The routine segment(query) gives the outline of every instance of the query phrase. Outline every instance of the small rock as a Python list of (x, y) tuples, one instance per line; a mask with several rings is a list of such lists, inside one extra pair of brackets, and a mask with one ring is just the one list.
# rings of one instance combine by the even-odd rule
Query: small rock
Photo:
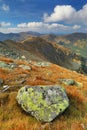
[(31, 64), (33, 62), (30, 60), (27, 62)]
[(75, 82), (75, 85), (78, 87), (83, 87), (83, 84), (79, 82)]
[(20, 84), (22, 84), (26, 82), (26, 80), (24, 79), (20, 81)]
[(33, 65), (38, 66), (45, 67), (46, 66), (50, 66), (52, 64), (49, 62), (37, 62)]
[(85, 126), (82, 122), (81, 124), (82, 128), (86, 129), (85, 128)]
[(24, 55), (20, 57), (23, 59), (27, 59), (26, 58)]
[(4, 80), (0, 78), (0, 87), (2, 85), (4, 81), (2, 81)]
[(17, 64), (13, 63), (10, 63), (9, 66), (10, 69), (13, 69), (17, 67)]
[(25, 70), (31, 70), (31, 67), (24, 65), (19, 65), (19, 67)]
[(75, 85), (75, 81), (72, 79), (59, 79), (60, 82), (66, 85)]
[(0, 68), (9, 69), (13, 69), (17, 67), (18, 66), (14, 63), (10, 63), (8, 64), (2, 61), (0, 61)]
[(10, 87), (8, 85), (6, 85), (4, 86), (3, 87), (2, 93), (3, 92), (7, 91)]
[(69, 86), (70, 84), (71, 86), (76, 85), (78, 87), (82, 87), (83, 85), (83, 84), (72, 79), (59, 79), (60, 82), (64, 84)]
[(2, 87), (4, 88), (2, 89), (8, 88), (10, 86), (6, 85)]

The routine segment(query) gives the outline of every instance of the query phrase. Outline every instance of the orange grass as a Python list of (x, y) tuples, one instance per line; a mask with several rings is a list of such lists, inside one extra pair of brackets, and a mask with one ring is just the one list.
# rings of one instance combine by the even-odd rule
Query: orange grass
[[(0, 67), (0, 79), (1, 77), (4, 81), (4, 84), (7, 84), (12, 87), (10, 90), (5, 93), (1, 94), (0, 95), (0, 130), (86, 130), (87, 128), (87, 76), (82, 75), (77, 73), (58, 66), (53, 64), (48, 67), (38, 67), (33, 65), (29, 65), (28, 63), (23, 62), (23, 61), (19, 63), (20, 62), (13, 61), (16, 62), (18, 65), (23, 63), (30, 66), (31, 66), (32, 69), (30, 71), (26, 70), (22, 70), (22, 68), (17, 68), (11, 71), (2, 69)], [(61, 115), (54, 120), (53, 122), (46, 124), (42, 124), (34, 118), (28, 114), (23, 111), (17, 103), (16, 98), (19, 88), (25, 85), (55, 85), (53, 84), (57, 84), (61, 86), (65, 87), (66, 91), (70, 101), (70, 105), (68, 109)], [(72, 86), (67, 86), (62, 84), (62, 82), (60, 85), (59, 79), (61, 78), (74, 79), (75, 81), (80, 82), (84, 85), (82, 87)], [(15, 80), (21, 81), (19, 80), (24, 79), (27, 81), (23, 84), (19, 83)]]

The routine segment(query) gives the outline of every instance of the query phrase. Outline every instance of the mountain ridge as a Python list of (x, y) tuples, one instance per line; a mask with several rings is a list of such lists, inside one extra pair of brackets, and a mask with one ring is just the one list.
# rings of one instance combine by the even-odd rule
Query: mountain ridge
[(74, 39), (76, 36), (77, 38), (76, 39), (81, 39), (79, 38), (83, 39), (87, 39), (87, 33), (82, 33), (78, 32), (69, 34), (65, 34), (61, 35), (62, 34), (58, 35), (60, 34), (42, 34), (38, 32), (30, 31), (26, 32), (22, 32), (16, 33), (7, 33), (9, 34), (1, 33), (0, 31), (0, 40), (3, 41), (9, 39), (16, 41), (21, 41), (25, 39), (30, 36), (39, 36), (43, 37), (47, 36), (52, 38), (50, 39), (53, 39), (57, 37), (58, 37), (62, 38), (60, 37), (65, 38), (66, 36), (67, 40), (70, 39)]
[(69, 49), (57, 44), (56, 42), (51, 42), (44, 39), (40, 37), (33, 36), (29, 36), (29, 37), (21, 42), (16, 42), (11, 40), (7, 40), (0, 44), (1, 47), (0, 48), (1, 51), (0, 52), (2, 52), (2, 55), (5, 51), (5, 54), (4, 55), (9, 57), (10, 55), (13, 58), (22, 59), (22, 57), (26, 57), (24, 59), (30, 60), (43, 61), (48, 61), (58, 65), (62, 66), (66, 68), (80, 72), (81, 70), (83, 73), (82, 66), (84, 61), (84, 67), (86, 67), (86, 63), (84, 58), (83, 58), (78, 55), (77, 55)]

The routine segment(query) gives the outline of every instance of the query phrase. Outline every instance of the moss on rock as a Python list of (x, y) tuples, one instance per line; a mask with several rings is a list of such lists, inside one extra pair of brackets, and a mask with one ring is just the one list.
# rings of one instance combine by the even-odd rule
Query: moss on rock
[(33, 116), (38, 120), (45, 122), (49, 122), (56, 118), (60, 113), (64, 112), (64, 111), (69, 105), (69, 101), (65, 91), (62, 87), (58, 86), (26, 86), (22, 88), (21, 88), (18, 93), (17, 98), (18, 103), (19, 103), (24, 110), (29, 113)]

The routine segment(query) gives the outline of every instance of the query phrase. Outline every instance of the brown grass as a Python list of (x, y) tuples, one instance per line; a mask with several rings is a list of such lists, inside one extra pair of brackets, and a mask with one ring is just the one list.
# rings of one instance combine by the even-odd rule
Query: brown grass
[[(39, 67), (33, 66), (31, 65), (32, 68), (31, 71), (25, 70), (23, 70), (20, 68), (15, 69), (11, 71), (2, 69), (0, 67), (0, 78), (4, 79), (4, 84), (7, 84), (12, 87), (6, 93), (0, 94), (0, 130), (86, 130), (87, 128), (87, 76), (82, 75), (77, 73), (52, 64), (51, 66), (47, 67)], [(58, 117), (52, 122), (48, 124), (42, 124), (34, 118), (28, 114), (23, 111), (17, 103), (16, 98), (17, 92), (22, 86), (27, 85), (51, 85), (53, 84), (57, 84), (62, 86), (65, 87), (67, 94), (70, 100), (70, 105), (68, 109), (61, 115)], [(59, 79), (62, 78), (71, 78), (78, 82), (81, 82), (83, 85), (83, 87), (72, 86), (68, 86), (61, 84), (60, 85)], [(23, 84), (17, 82), (23, 79), (24, 79), (27, 81)], [(18, 64), (22, 64), (22, 62), (18, 63), (20, 62), (12, 61), (15, 62)], [(23, 63), (28, 65), (30, 65), (27, 63)], [(4, 62), (6, 60), (5, 58)]]
[(4, 57), (0, 57), (0, 61), (5, 61), (6, 63), (10, 63), (14, 62), (14, 60), (9, 58)]

